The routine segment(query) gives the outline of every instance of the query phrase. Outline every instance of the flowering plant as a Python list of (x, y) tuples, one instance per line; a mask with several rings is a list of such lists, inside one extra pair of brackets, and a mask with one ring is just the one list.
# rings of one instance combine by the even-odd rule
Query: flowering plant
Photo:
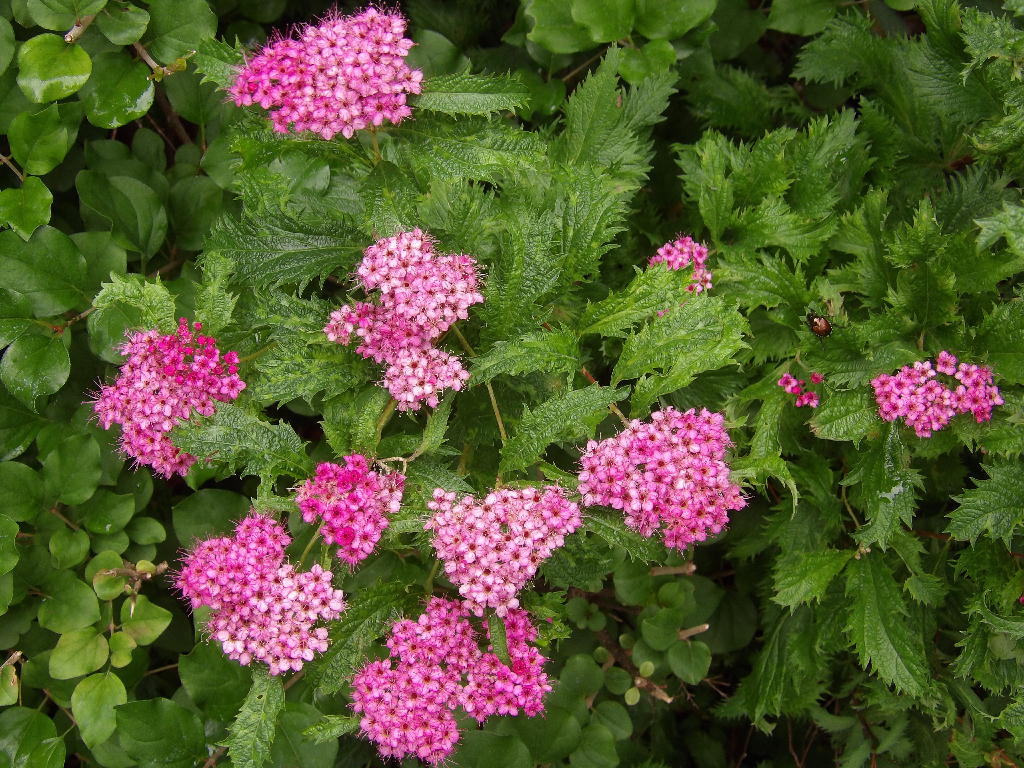
[(776, 0), (758, 9), (730, 0), (662, 4), (643, 0), (428, 0), (340, 11), (302, 1), (19, 0), (0, 10), (0, 65), (11, 188), (0, 191), (0, 345), (0, 647), (0, 763), (20, 768), (67, 765), (267, 768), (408, 764), (490, 766), (1018, 765), (1024, 741), (1023, 533), (1024, 219), (1020, 193), (1021, 30), (1011, 2), (1003, 15), (946, 0), (853, 4)]

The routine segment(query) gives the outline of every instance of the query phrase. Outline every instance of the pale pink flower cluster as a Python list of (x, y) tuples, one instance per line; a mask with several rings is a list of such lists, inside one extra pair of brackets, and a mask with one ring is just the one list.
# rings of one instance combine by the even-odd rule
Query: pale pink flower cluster
[(206, 629), (227, 655), (245, 666), (256, 660), (267, 664), (272, 675), (298, 669), (328, 647), (327, 628), (313, 626), (318, 622), (336, 619), (345, 608), (342, 591), (332, 588), (332, 574), (315, 564), (308, 572), (297, 572), (292, 564), (285, 561), (285, 549), (291, 540), (281, 525), (268, 516), (252, 511), (236, 527), (234, 536), (215, 538), (199, 542), (183, 560), (184, 565), (176, 580), (176, 585), (194, 608), (207, 605), (212, 613)]
[(120, 448), (140, 464), (151, 466), (157, 474), (166, 477), (186, 474), (197, 458), (176, 448), (167, 435), (180, 421), (189, 419), (193, 411), (208, 417), (215, 412), (217, 402), (233, 401), (246, 386), (237, 374), (238, 357), (234, 351), (221, 355), (213, 338), (196, 333), (202, 328), (200, 322), (191, 325), (182, 317), (175, 333), (165, 335), (155, 329), (131, 333), (119, 351), (128, 358), (122, 365), (116, 382), (102, 387), (92, 406), (102, 428), (108, 429), (115, 423), (121, 425)]
[(381, 473), (372, 470), (366, 457), (358, 454), (345, 456), (345, 465), (322, 463), (318, 465), (315, 477), (307, 480), (297, 491), (296, 500), (305, 522), (313, 523), (318, 519), (323, 520), (320, 532), (327, 544), (338, 546), (337, 556), (346, 562), (354, 565), (367, 557), (373, 550), (389, 522), (389, 517), (400, 510), (405, 478), (400, 472)]
[(399, 410), (417, 410), (425, 403), (432, 408), (437, 406), (441, 392), (446, 389), (460, 390), (470, 376), (458, 358), (433, 345), (458, 320), (467, 319), (469, 307), (484, 300), (479, 291), (475, 260), (470, 255), (438, 253), (430, 236), (418, 228), (383, 239), (366, 249), (357, 273), (364, 288), (379, 293), (379, 304), (362, 302), (333, 311), (324, 332), (331, 341), (346, 344), (354, 337), (359, 340), (357, 353), (386, 366), (382, 382), (397, 402)]
[[(930, 361), (917, 361), (911, 366), (904, 366), (895, 375), (881, 374), (871, 381), (881, 418), (889, 423), (900, 417), (920, 437), (929, 437), (933, 432), (944, 428), (955, 415), (970, 412), (978, 423), (990, 420), (993, 406), (1004, 404), (999, 389), (993, 383), (993, 371), (988, 367), (958, 363), (957, 358), (945, 350), (938, 354), (934, 368)], [(947, 384), (936, 378), (939, 373), (953, 377), (958, 384)]]
[[(818, 393), (810, 390), (811, 389), (803, 390), (807, 383), (803, 380), (798, 380), (789, 373), (785, 373), (777, 382), (778, 386), (782, 387), (787, 393), (796, 395), (795, 406), (798, 407), (808, 406), (812, 408), (816, 408), (820, 402)], [(823, 375), (813, 371), (810, 377), (812, 384), (820, 384), (824, 379)]]
[(358, 130), (388, 122), (396, 124), (412, 114), (406, 103), (407, 95), (421, 92), (422, 71), (410, 69), (404, 61), (414, 42), (404, 37), (406, 21), (399, 13), (386, 13), (372, 6), (352, 16), (329, 15), (318, 25), (303, 25), (298, 39), (286, 38), (273, 42), (248, 61), (238, 74), (230, 92), (238, 106), (257, 104), (268, 111), (275, 130), (282, 133), (309, 131), (329, 140), (339, 133), (349, 138)]
[(737, 485), (730, 480), (724, 454), (731, 443), (723, 425), (724, 416), (704, 409), (682, 412), (670, 407), (652, 414), (649, 422), (634, 420), (618, 435), (599, 442), (590, 441), (582, 458), (579, 487), (585, 506), (602, 505), (625, 511), (625, 523), (647, 538), (663, 525), (665, 546), (682, 550), (719, 532), (728, 524), (728, 511), (741, 509), (746, 504)]
[(460, 737), (454, 713), (459, 707), (482, 724), (491, 715), (518, 715), (521, 711), (531, 717), (543, 712), (544, 695), (552, 689), (543, 667), (547, 659), (531, 644), (538, 636), (525, 611), (512, 608), (504, 618), (511, 668), (502, 663), (491, 649), (481, 652), (477, 636), (464, 603), (433, 597), (419, 619), (395, 622), (387, 643), (391, 658), (369, 662), (355, 675), (352, 687), (353, 711), (362, 715), (359, 728), (377, 747), (382, 757), (403, 758), (410, 755), (435, 766), (451, 754)]
[(542, 489), (530, 487), (520, 489), (506, 488), (493, 491), (482, 500), (467, 495), (456, 502), (456, 494), (436, 488), (428, 507), (435, 512), (424, 527), (433, 533), (432, 544), (438, 556), (444, 563), (447, 576), (459, 589), (469, 608), (479, 616), (490, 606), (499, 616), (519, 606), (518, 594), (552, 552), (564, 544), (564, 537), (577, 529), (582, 522), (578, 505), (566, 498), (564, 489), (553, 485)]
[(663, 244), (649, 261), (650, 266), (660, 263), (665, 263), (670, 270), (678, 270), (693, 265), (693, 272), (691, 281), (687, 288), (690, 292), (697, 293), (712, 289), (712, 273), (705, 267), (708, 254), (708, 250), (706, 246), (687, 236)]

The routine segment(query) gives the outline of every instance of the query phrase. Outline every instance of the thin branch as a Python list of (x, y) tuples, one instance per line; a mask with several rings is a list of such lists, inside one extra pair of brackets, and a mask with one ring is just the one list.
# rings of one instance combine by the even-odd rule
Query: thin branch
[(682, 565), (676, 566), (662, 566), (652, 567), (649, 572), (651, 576), (670, 575), (692, 575), (696, 570), (696, 566), (695, 562), (691, 561)]
[(10, 169), (16, 176), (20, 182), (24, 182), (25, 177), (21, 170), (13, 163), (10, 157), (0, 154), (0, 161)]
[(81, 17), (78, 21), (64, 36), (64, 42), (74, 44), (94, 21), (96, 14)]
[[(493, 388), (489, 380), (485, 385), (496, 421), (500, 437), (503, 445), (507, 442), (508, 438), (504, 424)], [(457, 325), (452, 325), (451, 329), (462, 347), (470, 357), (475, 357), (476, 354), (472, 347), (462, 334)]]
[(54, 506), (49, 509), (49, 512), (61, 520), (73, 530), (77, 531), (81, 528), (65, 516), (59, 511), (57, 506)]
[[(624, 426), (629, 426), (630, 422), (628, 418), (623, 413), (614, 403), (609, 403), (608, 409), (620, 419)], [(588, 370), (585, 366), (580, 369), (581, 374), (592, 384), (597, 384), (599, 383)]]
[(678, 638), (681, 640), (687, 640), (692, 637), (707, 631), (711, 627), (708, 622), (678, 631)]
[(665, 703), (673, 703), (673, 698), (665, 690), (650, 680), (640, 675), (639, 670), (633, 662), (628, 652), (616, 643), (607, 631), (603, 629), (595, 633), (602, 646), (612, 654), (616, 663), (628, 672), (633, 679), (633, 683), (636, 687), (647, 691), (655, 698)]
[(560, 78), (563, 82), (568, 82), (594, 62), (600, 58), (604, 54), (607, 49), (607, 45), (599, 51), (599, 52), (588, 59), (565, 75)]
[(178, 115), (174, 110), (163, 90), (158, 88), (156, 91), (156, 100), (174, 132), (183, 144), (188, 144), (193, 142), (180, 119)]

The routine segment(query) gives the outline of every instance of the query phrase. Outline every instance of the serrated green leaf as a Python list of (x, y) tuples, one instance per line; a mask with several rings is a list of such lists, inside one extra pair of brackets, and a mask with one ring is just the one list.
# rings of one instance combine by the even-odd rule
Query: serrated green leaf
[(492, 611), (488, 613), (487, 620), (488, 634), (491, 645), (496, 656), (500, 662), (511, 669), (512, 663), (509, 653), (506, 629), (504, 619)]
[(974, 542), (984, 533), (1002, 540), (1008, 547), (1018, 525), (1024, 521), (1024, 466), (1021, 462), (1004, 460), (982, 465), (989, 478), (975, 481), (975, 487), (952, 499), (960, 504), (957, 509), (950, 513), (950, 523), (947, 530), (954, 538)]
[(539, 405), (534, 410), (525, 407), (516, 427), (503, 447), (499, 467), (501, 472), (525, 468), (539, 460), (548, 445), (554, 442), (585, 436), (602, 419), (607, 406), (625, 398), (629, 391), (625, 388), (615, 389), (595, 385), (579, 390), (571, 390), (556, 396)]
[(815, 411), (810, 421), (810, 428), (818, 438), (827, 440), (848, 441), (858, 444), (874, 428), (880, 427), (882, 423), (877, 414), (877, 406), (869, 393), (862, 390), (841, 390), (828, 393)]
[(119, 275), (112, 273), (109, 282), (102, 284), (100, 291), (93, 300), (93, 305), (99, 314), (117, 310), (119, 305), (124, 305), (139, 311), (140, 327), (148, 329), (156, 327), (166, 334), (172, 332), (176, 326), (176, 316), (174, 300), (167, 289), (157, 277), (153, 282), (137, 274)]
[(656, 540), (647, 538), (625, 526), (620, 517), (607, 517), (595, 514), (586, 514), (585, 519), (585, 527), (603, 539), (609, 544), (623, 548), (632, 560), (645, 563), (658, 560), (664, 554), (664, 547)]
[(771, 600), (781, 605), (792, 608), (803, 603), (821, 600), (828, 586), (849, 560), (853, 552), (827, 549), (815, 552), (795, 552), (781, 557), (776, 561), (775, 576), (775, 594)]
[(846, 630), (856, 649), (861, 665), (867, 668), (870, 664), (876, 676), (899, 691), (914, 696), (920, 696), (930, 684), (930, 674), (921, 638), (907, 618), (907, 611), (897, 584), (880, 553), (870, 552), (851, 562), (847, 568), (846, 594), (851, 601), (850, 612), (846, 624)]
[(551, 331), (537, 331), (511, 341), (499, 341), (485, 354), (472, 360), (470, 386), (482, 384), (502, 374), (515, 376), (534, 372), (555, 373), (571, 373), (579, 368), (578, 338), (573, 333), (563, 330)]
[(233, 723), (229, 726), (226, 744), (233, 765), (239, 768), (261, 768), (269, 758), (276, 731), (277, 718), (284, 706), (285, 698), (282, 677), (271, 675), (261, 667), (254, 668), (252, 686)]
[(580, 336), (593, 333), (604, 336), (622, 337), (627, 335), (623, 332), (640, 322), (653, 316), (659, 311), (666, 310), (683, 295), (679, 274), (663, 267), (641, 269), (626, 287), (603, 300), (587, 306), (578, 323)]
[(841, 482), (854, 488), (854, 502), (865, 511), (869, 524), (858, 530), (857, 537), (864, 547), (876, 543), (885, 549), (901, 524), (910, 526), (916, 509), (916, 489), (922, 484), (920, 475), (910, 468), (897, 424), (888, 424), (881, 440), (873, 442), (863, 450), (848, 474)]
[(451, 74), (428, 78), (422, 82), (422, 93), (410, 101), (418, 109), (454, 115), (483, 115), (503, 111), (513, 111), (528, 104), (530, 93), (517, 77), (497, 77), (485, 75)]
[(200, 41), (196, 47), (196, 54), (194, 58), (196, 68), (203, 76), (202, 82), (211, 82), (223, 89), (229, 88), (234, 82), (240, 67), (244, 64), (243, 52), (238, 47), (234, 47), (223, 41), (209, 38)]
[(356, 716), (334, 715), (325, 715), (321, 720), (304, 730), (303, 735), (313, 739), (315, 743), (320, 744), (326, 743), (353, 732), (359, 728), (360, 718)]
[(1024, 383), (1024, 299), (1015, 299), (997, 305), (981, 324), (976, 341), (980, 348), (987, 351), (987, 359), (994, 371), (996, 379), (1001, 383), (1016, 384)]

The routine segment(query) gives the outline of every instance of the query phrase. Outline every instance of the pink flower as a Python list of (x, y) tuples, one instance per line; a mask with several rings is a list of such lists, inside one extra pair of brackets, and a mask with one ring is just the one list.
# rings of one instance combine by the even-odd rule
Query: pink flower
[(816, 384), (824, 382), (824, 376), (820, 373), (816, 372), (812, 372), (810, 378), (812, 383)]
[(362, 302), (333, 311), (324, 332), (331, 341), (346, 344), (358, 339), (357, 353), (385, 366), (383, 384), (397, 401), (399, 410), (417, 410), (424, 404), (436, 408), (444, 389), (461, 390), (470, 376), (458, 358), (432, 345), (456, 321), (468, 318), (469, 307), (484, 300), (478, 289), (475, 260), (468, 255), (436, 253), (433, 239), (422, 230), (416, 229), (380, 240), (366, 249), (358, 274), (364, 288), (379, 291), (379, 304)]
[(728, 512), (746, 506), (739, 487), (729, 480), (729, 469), (724, 459), (730, 443), (721, 414), (692, 409), (682, 413), (671, 407), (652, 414), (648, 424), (635, 419), (618, 435), (599, 442), (590, 440), (581, 461), (579, 490), (586, 506), (603, 505), (624, 511), (626, 524), (647, 538), (663, 526), (665, 545), (683, 551), (691, 544), (721, 532), (728, 522)]
[(197, 458), (178, 450), (169, 439), (168, 433), (183, 420), (189, 419), (194, 411), (206, 417), (215, 413), (217, 402), (233, 401), (246, 386), (237, 374), (238, 357), (234, 351), (222, 355), (212, 338), (194, 333), (202, 328), (200, 323), (191, 325), (182, 317), (175, 333), (163, 335), (156, 329), (131, 333), (119, 351), (128, 358), (122, 365), (116, 383), (102, 387), (92, 406), (102, 428), (109, 429), (114, 423), (122, 425), (120, 445), (122, 451), (136, 460), (138, 464), (151, 466), (158, 475), (169, 477), (175, 474), (185, 475)]
[(458, 707), (481, 723), (494, 714), (515, 715), (522, 712), (531, 717), (543, 711), (543, 697), (552, 688), (542, 667), (547, 660), (530, 643), (536, 640), (536, 632), (524, 610), (510, 609), (504, 620), (511, 667), (502, 663), (491, 649), (483, 653), (478, 646), (478, 634), (469, 620), (467, 609), (463, 603), (431, 597), (424, 613), (415, 620), (402, 619), (394, 624), (387, 645), (392, 658), (368, 662), (355, 675), (352, 686), (353, 711), (361, 715), (360, 730), (376, 744), (381, 757), (415, 757), (434, 766), (449, 757), (460, 737), (454, 714)]
[(482, 616), (485, 607), (492, 607), (499, 616), (519, 605), (517, 595), (551, 553), (564, 544), (564, 537), (577, 529), (582, 523), (578, 505), (566, 499), (564, 490), (556, 485), (543, 488), (501, 489), (491, 492), (482, 501), (468, 495), (456, 502), (456, 494), (436, 488), (428, 507), (435, 512), (424, 527), (433, 533), (432, 544), (438, 556), (444, 563), (447, 576), (456, 585), (472, 611)]
[(254, 659), (267, 664), (272, 675), (298, 669), (328, 647), (328, 629), (314, 626), (317, 622), (335, 620), (345, 608), (342, 591), (332, 588), (332, 574), (315, 564), (308, 572), (299, 572), (284, 560), (284, 551), (291, 540), (282, 526), (271, 518), (254, 510), (236, 526), (235, 536), (202, 540), (183, 559), (183, 567), (175, 583), (194, 608), (206, 606), (213, 610), (206, 629), (214, 640), (220, 643), (225, 654), (247, 667)]
[(238, 74), (230, 92), (238, 106), (256, 104), (269, 111), (275, 131), (299, 133), (309, 131), (329, 140), (339, 133), (348, 139), (358, 130), (382, 125), (385, 121), (396, 124), (412, 114), (406, 103), (407, 95), (421, 92), (422, 73), (407, 66), (404, 60), (414, 43), (403, 36), (407, 23), (399, 13), (389, 13), (370, 7), (354, 15), (345, 17), (332, 12), (318, 24), (300, 26), (298, 39), (284, 38), (271, 43), (247, 62)]
[(306, 481), (297, 491), (296, 500), (306, 523), (314, 523), (319, 517), (323, 521), (321, 534), (327, 543), (338, 545), (337, 556), (349, 564), (359, 563), (371, 553), (388, 525), (388, 516), (399, 512), (405, 477), (399, 472), (382, 474), (370, 469), (368, 460), (362, 455), (355, 454), (345, 457), (345, 466), (332, 463), (322, 463), (317, 467), (316, 476)]
[[(808, 406), (815, 409), (819, 404), (819, 395), (815, 392), (808, 390), (804, 392), (805, 381), (796, 379), (789, 373), (785, 373), (777, 382), (778, 386), (782, 387), (786, 392), (797, 396), (795, 400), (795, 406), (798, 407)], [(813, 384), (819, 384), (824, 381), (824, 375), (812, 371), (810, 379)]]
[(708, 251), (706, 246), (687, 236), (663, 244), (649, 261), (649, 267), (659, 263), (665, 263), (670, 270), (678, 270), (693, 265), (692, 279), (686, 290), (697, 293), (712, 289), (712, 273), (705, 268)]
[(798, 395), (795, 401), (796, 407), (808, 406), (815, 409), (819, 404), (819, 396), (816, 392), (807, 391)]
[[(927, 437), (946, 426), (955, 415), (971, 412), (978, 423), (989, 420), (994, 406), (1004, 404), (999, 389), (993, 383), (993, 371), (986, 367), (957, 363), (956, 357), (943, 350), (937, 357), (935, 368), (930, 361), (917, 361), (911, 366), (904, 366), (895, 375), (881, 374), (871, 381), (881, 419), (891, 422), (901, 418), (920, 437)], [(954, 388), (938, 380), (937, 373), (952, 376), (959, 384)]]

